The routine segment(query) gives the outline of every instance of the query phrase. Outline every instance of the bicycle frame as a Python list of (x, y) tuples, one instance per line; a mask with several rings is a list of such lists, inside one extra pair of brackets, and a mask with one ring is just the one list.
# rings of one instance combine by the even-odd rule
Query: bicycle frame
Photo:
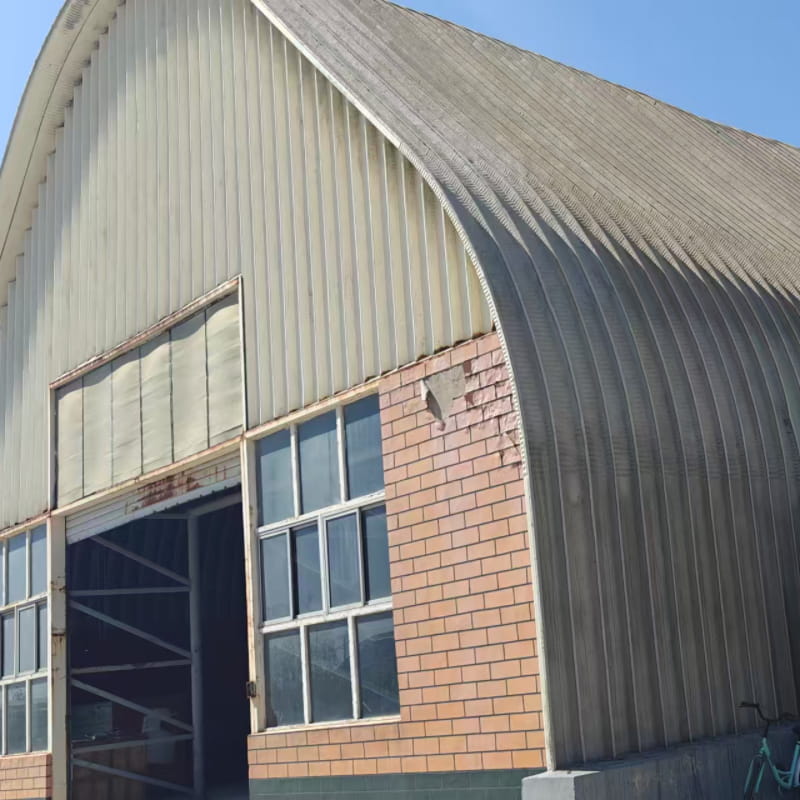
[[(795, 744), (792, 761), (788, 770), (782, 770), (777, 767), (773, 758), (767, 736), (762, 737), (759, 753), (763, 758), (758, 768), (760, 772), (756, 778), (755, 789), (757, 794), (760, 790), (762, 781), (768, 766), (777, 784), (784, 789), (791, 789), (800, 787), (800, 740)], [(750, 771), (755, 767), (755, 759), (750, 766)], [(748, 773), (748, 783), (751, 777)]]

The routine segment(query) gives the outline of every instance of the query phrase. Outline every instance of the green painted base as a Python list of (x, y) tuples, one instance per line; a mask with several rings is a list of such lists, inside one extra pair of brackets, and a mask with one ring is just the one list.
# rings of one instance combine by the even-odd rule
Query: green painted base
[(340, 777), (296, 778), (251, 781), (250, 794), (252, 800), (280, 800), (300, 797), (304, 800), (324, 800), (329, 797), (338, 800), (520, 800), (522, 779), (537, 773), (531, 770), (492, 771)]

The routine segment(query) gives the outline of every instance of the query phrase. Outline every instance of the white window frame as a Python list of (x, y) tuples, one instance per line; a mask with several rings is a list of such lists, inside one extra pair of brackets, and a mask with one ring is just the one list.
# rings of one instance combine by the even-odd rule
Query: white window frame
[[(41, 593), (31, 596), (33, 563), (31, 538), (42, 526), (13, 535), (0, 540), (0, 570), (2, 570), (2, 593), (0, 593), (0, 620), (11, 614), (14, 614), (14, 676), (0, 676), (0, 756), (19, 756), (37, 752), (49, 752), (49, 723), (47, 748), (41, 751), (32, 751), (31, 731), (32, 711), (32, 691), (31, 684), (43, 680), (47, 681), (48, 707), (48, 723), (50, 712), (50, 691), (48, 678), (50, 662), (50, 650), (49, 609), (47, 583)], [(8, 687), (24, 685), (26, 693), (26, 744), (24, 752), (8, 753), (7, 730)], [(8, 573), (9, 564), (8, 553), (9, 542), (20, 537), (25, 537), (26, 582), (25, 587), (25, 596), (22, 600), (11, 603), (7, 602), (9, 588)], [(19, 645), (20, 628), (19, 623), (20, 613), (28, 609), (34, 610), (36, 636), (34, 650), (36, 663), (33, 671), (19, 672)], [(48, 622), (44, 663), (42, 667), (38, 667), (40, 634), (39, 629), (39, 606), (45, 606)], [(0, 629), (0, 658), (4, 652), (5, 644)], [(2, 661), (0, 661), (0, 674), (2, 671)]]
[[(288, 429), (290, 438), (294, 517), (257, 527), (259, 594), (263, 592), (264, 575), (261, 554), (261, 542), (285, 534), (290, 586), (290, 616), (267, 621), (263, 619), (266, 610), (262, 600), (259, 632), (262, 637), (294, 630), (299, 631), (302, 674), (303, 722), (267, 727), (268, 731), (308, 726), (337, 724), (362, 721), (356, 624), (357, 619), (393, 611), (392, 595), (371, 601), (366, 599), (366, 581), (363, 546), (362, 513), (371, 509), (385, 505), (385, 489), (364, 496), (347, 499), (348, 485), (344, 408), (371, 395), (365, 395), (353, 400), (302, 418), (288, 425), (270, 431), (266, 438)], [(347, 621), (352, 702), (352, 716), (344, 719), (319, 722), (312, 720), (309, 648), (309, 629), (317, 625)], [(339, 503), (311, 512), (301, 513), (300, 471), (298, 428), (310, 420), (329, 414), (334, 409), (336, 414), (337, 449), (339, 477)], [(327, 551), (328, 521), (355, 514), (356, 518), (359, 556), (360, 601), (348, 605), (331, 608)], [(298, 615), (294, 613), (295, 598), (292, 585), (291, 538), (293, 531), (310, 525), (317, 524), (321, 580), (322, 610)]]

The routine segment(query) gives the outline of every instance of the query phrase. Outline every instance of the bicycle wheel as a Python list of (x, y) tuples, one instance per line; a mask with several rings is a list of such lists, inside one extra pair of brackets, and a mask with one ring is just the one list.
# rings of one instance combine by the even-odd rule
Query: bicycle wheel
[(752, 759), (747, 775), (744, 788), (743, 800), (751, 800), (756, 797), (760, 786), (761, 778), (765, 765), (765, 760), (763, 755), (759, 754)]

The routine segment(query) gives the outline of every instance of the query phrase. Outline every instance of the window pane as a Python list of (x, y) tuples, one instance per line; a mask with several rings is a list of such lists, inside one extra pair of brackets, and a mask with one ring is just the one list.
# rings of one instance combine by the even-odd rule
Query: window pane
[(293, 565), (296, 615), (322, 610), (322, 591), (321, 584), (319, 538), (317, 524), (293, 531)]
[(18, 640), (19, 658), (19, 673), (26, 673), (35, 671), (36, 665), (36, 646), (37, 642), (36, 619), (36, 607), (30, 607), (19, 611), (19, 636)]
[(388, 613), (360, 618), (356, 620), (358, 644), (359, 681), (361, 698), (361, 716), (365, 718), (399, 713), (399, 703), (397, 669), (392, 613)]
[(381, 427), (378, 395), (372, 395), (344, 408), (348, 488), (349, 497), (353, 498), (379, 491), (384, 488), (381, 439)]
[(367, 601), (391, 596), (388, 537), (385, 506), (365, 510), (362, 515), (362, 525), (364, 541), (364, 554), (366, 593)]
[(312, 721), (316, 722), (349, 719), (353, 717), (348, 631), (347, 622), (338, 622), (309, 628), (309, 658), (311, 689)]
[(31, 751), (44, 751), (48, 749), (48, 688), (46, 678), (31, 682)]
[(0, 542), (0, 606), (6, 605), (5, 592), (5, 576), (6, 572), (5, 567), (6, 550), (4, 542)]
[(7, 677), (15, 674), (15, 659), (14, 614), (9, 614), (2, 617), (2, 676)]
[(342, 499), (340, 494), (336, 420), (336, 412), (331, 412), (300, 425), (298, 431), (302, 511), (306, 513), (339, 503)]
[(37, 607), (38, 625), (38, 639), (37, 662), (37, 670), (47, 669), (49, 654), (49, 623), (47, 609), (47, 604), (43, 603)]
[(22, 684), (8, 685), (6, 696), (6, 718), (7, 754), (23, 753), (27, 750), (26, 733), (26, 685)]
[(274, 620), (291, 616), (289, 569), (287, 546), (287, 535), (285, 533), (262, 540), (261, 544), (262, 562), (264, 616), (265, 620)]
[(14, 603), (25, 599), (27, 587), (26, 540), (26, 535), (20, 535), (8, 541), (8, 603)]
[(274, 726), (302, 723), (304, 721), (300, 632), (296, 630), (265, 637), (265, 647), (267, 686), (267, 725)]
[(293, 474), (291, 451), (291, 436), (289, 430), (285, 430), (257, 442), (258, 476), (260, 491), (259, 524), (263, 525), (289, 518), (294, 515)]
[(45, 593), (47, 586), (47, 549), (46, 530), (43, 526), (33, 532), (31, 536), (31, 585), (30, 596), (34, 596)]
[(355, 515), (329, 520), (327, 527), (327, 540), (330, 598), (330, 607), (335, 607), (360, 602), (361, 598), (357, 522)]

